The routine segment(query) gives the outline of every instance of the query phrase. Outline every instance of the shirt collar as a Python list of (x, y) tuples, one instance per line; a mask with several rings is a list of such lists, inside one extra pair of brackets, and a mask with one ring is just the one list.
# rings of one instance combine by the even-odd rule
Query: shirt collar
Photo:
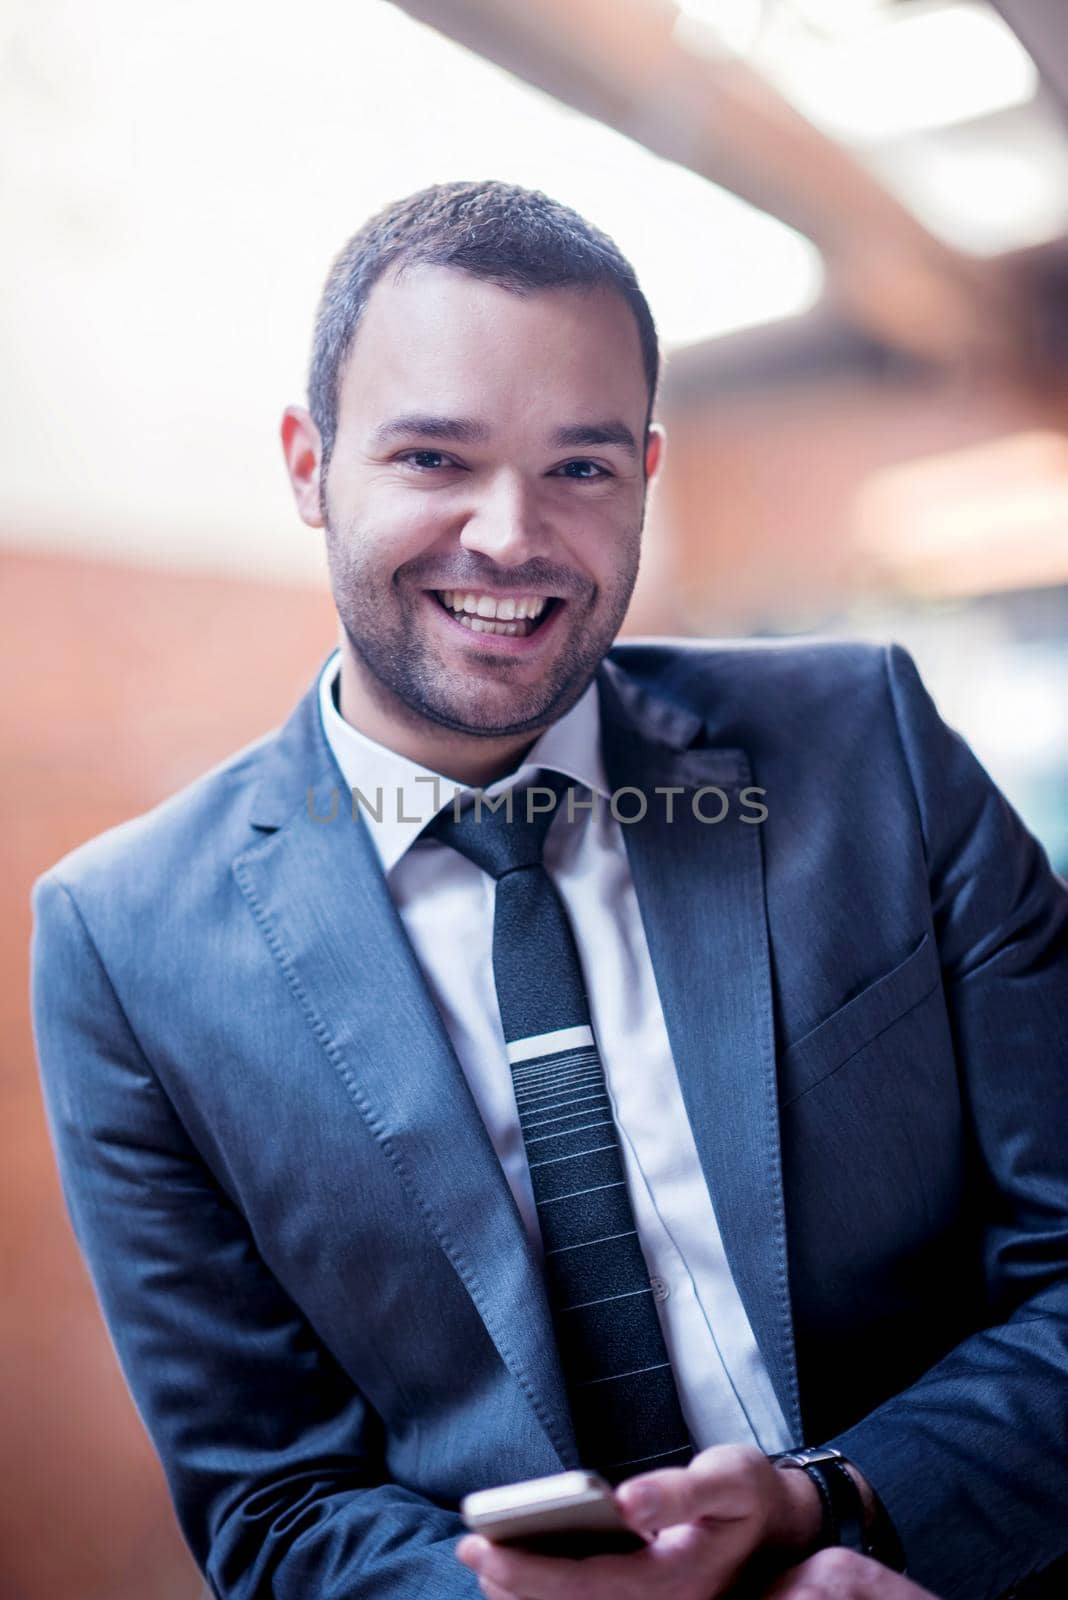
[[(419, 837), (421, 830), (441, 806), (451, 802), (456, 792), (467, 794), (472, 790), (403, 756), (359, 731), (341, 716), (333, 696), (340, 669), (340, 651), (335, 651), (325, 664), (319, 680), (320, 712), (324, 733), (350, 791), (357, 788), (363, 798), (357, 800), (359, 812), (367, 824), (385, 872), (389, 872)], [(599, 703), (596, 683), (592, 681), (574, 705), (537, 739), (518, 768), (484, 788), (490, 798), (510, 788), (531, 782), (538, 768), (548, 768), (609, 799), (601, 752)]]

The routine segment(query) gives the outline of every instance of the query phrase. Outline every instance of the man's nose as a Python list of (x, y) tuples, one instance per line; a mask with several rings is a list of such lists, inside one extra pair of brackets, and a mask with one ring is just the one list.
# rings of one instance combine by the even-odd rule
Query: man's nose
[(515, 566), (535, 555), (543, 553), (548, 541), (549, 533), (535, 487), (520, 475), (508, 473), (498, 476), (473, 507), (461, 532), (460, 541), (464, 548), (484, 555), (502, 565)]

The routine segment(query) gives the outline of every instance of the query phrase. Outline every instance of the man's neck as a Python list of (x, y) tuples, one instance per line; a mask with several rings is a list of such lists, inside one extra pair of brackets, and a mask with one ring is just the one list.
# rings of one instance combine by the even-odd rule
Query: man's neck
[(356, 663), (342, 647), (338, 701), (341, 717), (365, 736), (421, 766), (466, 787), (485, 787), (514, 770), (545, 728), (499, 738), (466, 735), (430, 722), (399, 701), (390, 706), (369, 693)]

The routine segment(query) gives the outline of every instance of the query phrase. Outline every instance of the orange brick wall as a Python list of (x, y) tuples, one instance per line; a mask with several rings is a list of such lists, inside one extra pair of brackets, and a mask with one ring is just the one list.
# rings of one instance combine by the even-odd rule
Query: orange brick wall
[(117, 821), (142, 811), (284, 717), (334, 640), (335, 618), (326, 592), (125, 568), (61, 558), (5, 555), (0, 561), (0, 642), (7, 685), (1, 710), (5, 776), (0, 835), (0, 990), (3, 1204), (0, 1208), (0, 1484), (0, 1593), (8, 1600), (193, 1600), (201, 1583), (176, 1526), (158, 1463), (126, 1392), (63, 1210), (38, 1091), (27, 1005), (30, 885), (35, 877), (71, 847)]

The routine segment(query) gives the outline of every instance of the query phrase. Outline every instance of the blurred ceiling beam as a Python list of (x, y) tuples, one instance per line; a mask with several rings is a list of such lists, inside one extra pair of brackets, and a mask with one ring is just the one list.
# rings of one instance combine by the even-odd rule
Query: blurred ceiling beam
[(807, 122), (774, 87), (739, 59), (695, 49), (693, 27), (671, 0), (545, 0), (523, 7), (510, 0), (393, 0), (401, 9), (558, 99), (635, 139), (660, 156), (686, 166), (812, 238), (826, 258), (832, 294), (848, 315), (875, 337), (924, 361), (955, 368), (1013, 364), (1018, 335), (995, 263), (972, 261), (941, 243), (846, 150)]

